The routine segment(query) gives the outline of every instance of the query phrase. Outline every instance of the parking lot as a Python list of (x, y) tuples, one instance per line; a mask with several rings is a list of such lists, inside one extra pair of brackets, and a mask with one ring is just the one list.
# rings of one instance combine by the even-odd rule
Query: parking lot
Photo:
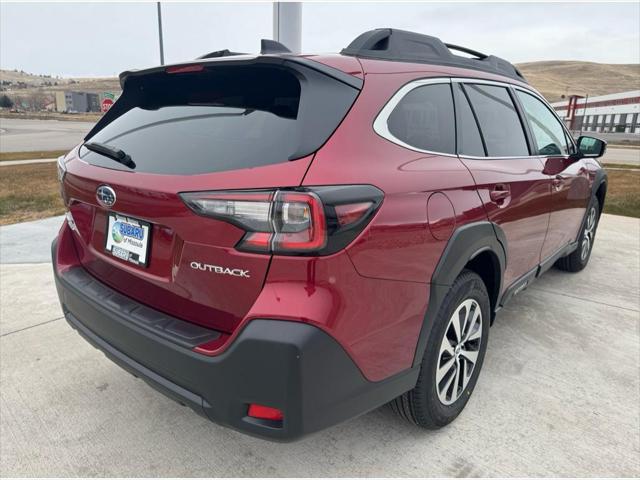
[(211, 423), (171, 401), (111, 363), (76, 334), (61, 317), (49, 263), (12, 263), (44, 260), (47, 256), (21, 257), (15, 244), (4, 252), (0, 275), (1, 314), (0, 331), (0, 472), (2, 476), (529, 476), (640, 476), (640, 244), (640, 220), (604, 214), (589, 268), (576, 275), (552, 270), (530, 288), (516, 297), (498, 316), (490, 335), (490, 345), (478, 386), (465, 411), (454, 424), (440, 431), (428, 432), (404, 423), (385, 407), (293, 444), (277, 444), (251, 438)]

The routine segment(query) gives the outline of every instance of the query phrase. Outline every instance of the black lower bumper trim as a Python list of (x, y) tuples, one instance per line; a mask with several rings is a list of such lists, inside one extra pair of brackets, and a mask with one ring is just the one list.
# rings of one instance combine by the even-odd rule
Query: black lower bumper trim
[[(380, 382), (369, 382), (335, 339), (316, 327), (300, 322), (259, 319), (250, 321), (226, 351), (215, 357), (201, 355), (169, 339), (163, 334), (142, 326), (111, 302), (100, 302), (75, 282), (66, 280), (77, 267), (62, 273), (58, 272), (54, 256), (54, 270), (58, 292), (66, 319), (82, 336), (116, 363), (166, 395), (191, 408), (215, 422), (258, 437), (282, 441), (290, 441), (377, 408), (415, 386), (419, 369), (410, 369)], [(251, 402), (280, 409), (284, 412), (284, 420), (280, 426), (247, 418), (247, 407)]]

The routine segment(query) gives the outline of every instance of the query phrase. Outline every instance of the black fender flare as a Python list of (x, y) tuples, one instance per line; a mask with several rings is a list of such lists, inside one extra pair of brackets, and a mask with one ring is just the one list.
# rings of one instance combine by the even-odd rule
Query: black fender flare
[(484, 251), (490, 251), (497, 257), (500, 267), (498, 293), (500, 292), (502, 280), (507, 261), (507, 241), (504, 232), (497, 224), (487, 221), (481, 221), (463, 225), (454, 231), (447, 244), (431, 278), (429, 300), (418, 339), (414, 356), (413, 367), (417, 366), (421, 363), (430, 333), (441, 305), (452, 284), (464, 268), (467, 263)]
[[(599, 168), (595, 173), (595, 177), (592, 186), (591, 196), (590, 200), (597, 196), (597, 192), (604, 183), (605, 186), (605, 196), (606, 194), (606, 190), (608, 186), (608, 176), (606, 170), (603, 168)], [(604, 198), (600, 207), (600, 215), (604, 208)]]

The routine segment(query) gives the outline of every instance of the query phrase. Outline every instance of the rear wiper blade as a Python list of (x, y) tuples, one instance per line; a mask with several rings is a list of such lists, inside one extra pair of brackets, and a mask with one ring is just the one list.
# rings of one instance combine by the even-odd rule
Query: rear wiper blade
[(122, 150), (104, 143), (96, 142), (87, 142), (83, 145), (88, 149), (102, 155), (112, 159), (132, 169), (134, 169), (136, 166), (135, 162), (131, 158), (131, 157)]

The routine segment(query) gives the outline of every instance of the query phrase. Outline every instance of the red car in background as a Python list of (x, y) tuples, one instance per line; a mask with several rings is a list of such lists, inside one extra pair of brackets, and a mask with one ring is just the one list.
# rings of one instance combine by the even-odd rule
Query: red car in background
[(476, 384), (487, 346), (490, 325), (500, 307), (553, 265), (574, 273), (587, 266), (606, 193), (606, 175), (597, 159), (607, 148), (602, 140), (581, 136), (576, 142), (554, 111), (509, 62), (419, 34), (389, 28), (360, 34), (340, 55), (296, 56), (275, 42), (264, 41), (260, 56), (218, 51), (188, 63), (124, 72), (120, 77), (124, 93), (76, 148), (58, 161), (61, 191), (68, 212), (52, 250), (57, 288), (66, 319), (87, 340), (128, 371), (207, 418), (249, 434), (275, 440), (295, 439), (389, 403), (405, 419), (430, 429), (445, 426), (462, 411)]

